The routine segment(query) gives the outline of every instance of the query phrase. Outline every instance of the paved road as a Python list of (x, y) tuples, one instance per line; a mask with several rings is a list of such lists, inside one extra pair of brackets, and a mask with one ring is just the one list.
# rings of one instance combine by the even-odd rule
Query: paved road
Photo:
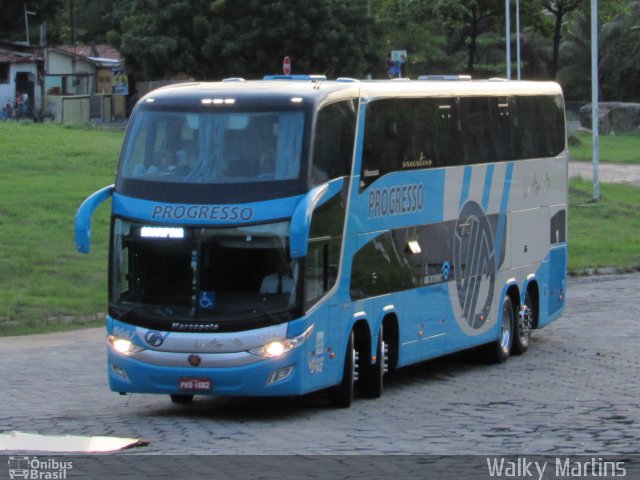
[(567, 311), (561, 319), (535, 334), (530, 350), (523, 356), (511, 358), (505, 365), (483, 365), (468, 355), (459, 355), (401, 370), (388, 381), (383, 397), (377, 400), (358, 399), (348, 411), (330, 408), (322, 395), (314, 395), (299, 399), (234, 399), (197, 397), (193, 405), (172, 405), (166, 396), (140, 395), (120, 396), (109, 391), (106, 383), (104, 334), (100, 329), (24, 337), (0, 338), (0, 433), (13, 430), (51, 434), (108, 435), (142, 438), (150, 442), (149, 446), (136, 449), (132, 453), (174, 454), (189, 453), (214, 454), (453, 454), (589, 454), (640, 453), (640, 336), (637, 301), (640, 296), (640, 274), (589, 277), (570, 280)]
[[(609, 183), (629, 183), (636, 186), (640, 186), (640, 164), (621, 164), (599, 163), (599, 181)], [(593, 176), (593, 164), (589, 162), (571, 162), (569, 165), (569, 177), (581, 177), (585, 179), (592, 180)]]

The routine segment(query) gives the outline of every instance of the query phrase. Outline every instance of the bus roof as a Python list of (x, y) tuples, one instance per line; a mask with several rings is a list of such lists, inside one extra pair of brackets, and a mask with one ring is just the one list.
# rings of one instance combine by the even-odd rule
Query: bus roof
[(562, 95), (561, 87), (555, 82), (509, 81), (500, 79), (480, 80), (364, 80), (341, 79), (337, 80), (321, 80), (283, 79), (279, 77), (273, 80), (254, 80), (230, 79), (232, 81), (183, 83), (160, 88), (147, 94), (142, 100), (151, 103), (158, 100), (163, 104), (181, 104), (228, 98), (250, 100), (258, 102), (279, 101), (291, 101), (295, 98), (301, 101), (318, 104), (330, 100), (345, 98), (363, 97), (369, 100), (393, 97), (439, 97), (492, 95), (499, 96), (522, 95)]

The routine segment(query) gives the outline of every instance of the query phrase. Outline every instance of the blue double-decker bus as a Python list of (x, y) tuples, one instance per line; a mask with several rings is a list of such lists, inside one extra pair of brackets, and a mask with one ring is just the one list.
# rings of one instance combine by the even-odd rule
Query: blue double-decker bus
[(304, 394), (326, 388), (335, 406), (350, 406), (356, 392), (367, 397), (381, 396), (385, 376), (393, 369), (476, 346), (497, 363), (528, 350), (531, 332), (556, 319), (564, 309), (566, 280), (567, 153), (562, 92), (557, 83), (460, 80), (362, 81), (309, 76), (183, 84), (153, 91), (139, 101), (129, 123), (114, 184), (91, 195), (79, 209), (76, 219), (77, 250), (89, 252), (91, 212), (111, 196), (112, 212), (109, 264), (108, 373), (112, 391), (169, 394), (174, 402), (188, 402), (196, 395), (280, 396)]

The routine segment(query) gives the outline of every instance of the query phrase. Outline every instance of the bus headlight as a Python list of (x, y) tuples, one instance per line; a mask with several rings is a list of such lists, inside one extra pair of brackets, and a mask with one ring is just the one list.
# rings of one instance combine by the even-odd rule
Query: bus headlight
[(311, 325), (305, 332), (298, 336), (279, 341), (273, 341), (261, 347), (249, 350), (250, 353), (267, 358), (277, 358), (301, 346), (309, 337), (314, 329), (314, 325)]
[(117, 352), (121, 354), (129, 356), (137, 353), (145, 349), (144, 348), (132, 343), (129, 339), (120, 338), (112, 335), (108, 335), (108, 344)]

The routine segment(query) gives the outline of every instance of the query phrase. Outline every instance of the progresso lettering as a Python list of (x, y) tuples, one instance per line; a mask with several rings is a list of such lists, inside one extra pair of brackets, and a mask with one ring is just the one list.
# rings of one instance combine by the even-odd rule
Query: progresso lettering
[(369, 218), (376, 218), (394, 215), (400, 215), (418, 212), (423, 210), (424, 204), (424, 188), (423, 184), (406, 184), (387, 188), (371, 189), (369, 193)]
[(230, 206), (195, 205), (191, 206), (173, 205), (154, 205), (152, 213), (152, 219), (157, 220), (210, 220), (233, 221), (248, 221), (252, 219), (254, 214), (253, 209), (248, 207)]

